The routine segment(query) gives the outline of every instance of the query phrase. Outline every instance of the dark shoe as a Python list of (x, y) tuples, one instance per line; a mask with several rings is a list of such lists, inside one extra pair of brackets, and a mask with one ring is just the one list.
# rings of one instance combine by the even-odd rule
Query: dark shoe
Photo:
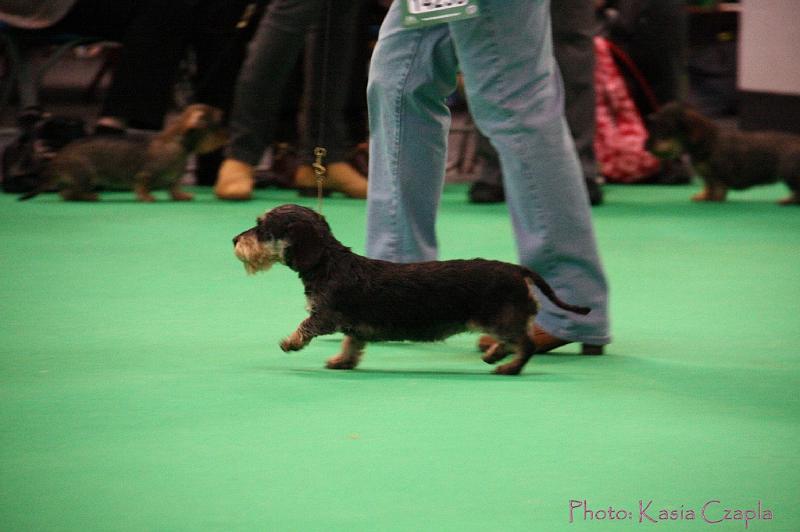
[(500, 203), (505, 201), (505, 196), (503, 187), (500, 185), (491, 184), (479, 181), (475, 181), (471, 186), (469, 192), (469, 201), (473, 203)]
[(685, 162), (679, 159), (662, 161), (660, 169), (656, 173), (637, 182), (637, 184), (660, 185), (685, 185), (691, 183), (692, 172)]
[(213, 186), (216, 182), (220, 167), (224, 159), (224, 154), (222, 148), (211, 152), (196, 155), (195, 162), (195, 184), (199, 186)]
[(590, 204), (592, 206), (600, 206), (603, 202), (603, 192), (600, 183), (601, 181), (599, 177), (594, 177), (592, 178), (586, 178), (585, 181)]
[(256, 188), (266, 188), (270, 186), (284, 189), (295, 188), (294, 179), (295, 174), (300, 163), (296, 147), (288, 143), (282, 142), (272, 144), (272, 150), (273, 154), (271, 163), (267, 169), (256, 173)]

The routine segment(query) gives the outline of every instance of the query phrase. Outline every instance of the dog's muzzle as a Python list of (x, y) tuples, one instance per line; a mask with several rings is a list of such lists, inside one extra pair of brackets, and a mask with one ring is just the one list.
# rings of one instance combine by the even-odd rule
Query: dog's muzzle
[(681, 146), (678, 140), (669, 138), (671, 139), (666, 139), (652, 140), (648, 141), (647, 149), (657, 157), (664, 159), (673, 159), (678, 157), (681, 152)]
[(279, 262), (284, 263), (284, 255), (285, 243), (281, 241), (275, 240), (264, 242), (259, 241), (251, 231), (247, 231), (238, 235), (233, 238), (234, 252), (237, 258), (242, 261), (248, 274), (254, 274), (260, 271), (268, 271), (274, 263)]

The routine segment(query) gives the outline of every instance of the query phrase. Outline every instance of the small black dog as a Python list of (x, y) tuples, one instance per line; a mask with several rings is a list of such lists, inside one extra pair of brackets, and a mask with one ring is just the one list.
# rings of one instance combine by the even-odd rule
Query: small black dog
[(284, 264), (298, 273), (304, 284), (310, 315), (280, 346), (284, 351), (301, 350), (316, 336), (342, 331), (346, 335), (342, 353), (328, 360), (327, 367), (333, 369), (353, 369), (358, 363), (367, 341), (437, 341), (467, 330), (477, 330), (489, 333), (501, 341), (483, 355), (483, 360), (493, 365), (507, 354), (503, 342), (515, 346), (516, 359), (495, 369), (495, 374), (518, 374), (537, 349), (527, 332), (539, 308), (532, 291), (533, 284), (559, 307), (580, 314), (587, 314), (590, 309), (564, 303), (538, 274), (527, 268), (507, 263), (480, 259), (443, 261), (403, 264), (371, 259), (354, 254), (334, 237), (326, 220), (312, 210), (296, 205), (282, 205), (259, 217), (256, 226), (233, 238), (235, 253), (250, 274), (267, 270), (276, 262)]
[(666, 105), (648, 118), (649, 137), (646, 148), (661, 159), (674, 159), (687, 152), (690, 156), (695, 169), (705, 182), (704, 190), (692, 197), (693, 201), (725, 201), (728, 188), (739, 190), (762, 184), (768, 184), (783, 181), (791, 191), (791, 195), (779, 202), (783, 205), (800, 204), (800, 136), (786, 133), (774, 132), (747, 132), (722, 129), (711, 120), (685, 105), (674, 102)]

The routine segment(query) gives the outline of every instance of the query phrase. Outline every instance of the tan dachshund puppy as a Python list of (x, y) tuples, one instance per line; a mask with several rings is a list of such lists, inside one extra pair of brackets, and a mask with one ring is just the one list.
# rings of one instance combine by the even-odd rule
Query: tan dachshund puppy
[(149, 139), (106, 136), (89, 137), (72, 142), (60, 150), (48, 164), (44, 172), (44, 183), (41, 187), (20, 197), (19, 200), (27, 200), (46, 190), (57, 188), (64, 199), (71, 201), (95, 201), (99, 198), (95, 190), (99, 187), (108, 190), (134, 190), (139, 201), (148, 202), (156, 201), (150, 190), (167, 189), (172, 199), (178, 201), (192, 200), (192, 194), (180, 190), (180, 180), (184, 172), (187, 160), (191, 154), (211, 152), (224, 144), (226, 138), (221, 129), (223, 111), (204, 104), (194, 104), (189, 106), (161, 132)]

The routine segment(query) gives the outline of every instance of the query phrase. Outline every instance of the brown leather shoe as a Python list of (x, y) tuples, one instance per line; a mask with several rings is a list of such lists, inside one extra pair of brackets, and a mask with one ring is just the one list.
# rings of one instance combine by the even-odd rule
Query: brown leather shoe
[(226, 159), (220, 167), (216, 183), (214, 187), (214, 193), (220, 199), (237, 201), (250, 200), (255, 182), (254, 176), (255, 170), (253, 166), (235, 159)]
[[(328, 165), (327, 170), (327, 175), (323, 184), (324, 190), (329, 191), (337, 191), (342, 193), (349, 197), (359, 199), (365, 199), (367, 196), (367, 187), (368, 183), (366, 177), (360, 173), (352, 166), (346, 162), (336, 162)], [(316, 190), (317, 185), (314, 171), (310, 165), (300, 165), (295, 175), (295, 186), (301, 190)]]
[[(548, 333), (535, 324), (532, 333), (532, 338), (536, 346), (536, 353), (539, 354), (545, 353), (574, 342), (556, 337)], [(602, 355), (604, 351), (604, 345), (581, 344), (581, 355)], [(478, 347), (480, 351), (485, 352), (497, 342), (495, 338), (489, 335), (482, 335), (478, 341)]]

